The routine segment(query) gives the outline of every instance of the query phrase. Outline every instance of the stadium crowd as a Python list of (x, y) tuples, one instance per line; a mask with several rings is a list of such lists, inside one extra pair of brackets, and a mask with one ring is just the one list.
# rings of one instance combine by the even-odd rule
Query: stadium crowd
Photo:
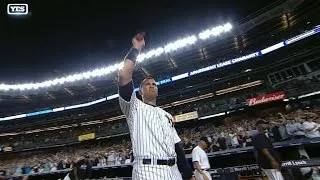
[(0, 144), (4, 147), (7, 146), (13, 147), (14, 150), (32, 149), (38, 147), (44, 147), (65, 144), (70, 144), (74, 143), (78, 141), (78, 136), (94, 132), (97, 138), (98, 137), (111, 136), (117, 134), (126, 133), (128, 132), (127, 128), (127, 124), (124, 122), (117, 123), (109, 122), (107, 123), (99, 124), (83, 126), (79, 126), (71, 128), (63, 128), (56, 130), (50, 130), (12, 136), (8, 138), (6, 136), (0, 138), (0, 142), (4, 144)]
[(227, 122), (223, 125), (217, 127), (211, 124), (190, 129), (183, 129), (180, 135), (184, 142), (184, 147), (187, 153), (191, 153), (193, 147), (197, 146), (197, 140), (202, 136), (207, 136), (211, 142), (211, 146), (207, 150), (207, 152), (212, 152), (226, 150), (233, 148), (252, 146), (251, 137), (256, 134), (255, 125), (256, 121), (262, 119), (269, 122), (269, 136), (273, 142), (277, 142), (289, 140), (295, 138), (313, 138), (320, 137), (320, 117), (319, 119), (320, 111), (319, 107), (311, 110), (299, 110), (285, 114), (280, 112), (263, 118), (254, 118), (249, 116), (244, 119), (240, 119), (232, 122), (233, 123)]
[[(111, 136), (115, 134), (119, 134), (128, 132), (126, 121), (116, 122), (117, 123), (109, 122), (101, 124), (96, 124), (83, 126), (79, 123), (73, 128), (60, 128), (59, 130), (33, 131), (33, 133), (23, 132), (19, 135), (11, 136), (0, 136), (0, 147), (11, 146), (16, 150), (27, 149), (31, 149), (37, 147), (43, 147), (64, 144), (68, 144), (76, 142), (79, 135), (87, 134), (92, 132), (96, 133), (96, 137)], [(247, 90), (245, 96), (241, 93), (235, 93), (227, 98), (219, 97), (205, 99), (197, 102), (184, 104), (176, 107), (172, 107), (168, 110), (170, 114), (176, 115), (190, 112), (197, 111), (200, 117), (208, 115), (215, 114), (242, 107), (246, 105), (246, 101), (249, 97), (253, 97), (261, 95), (260, 88), (256, 92), (253, 87), (253, 90)], [(103, 111), (98, 114), (94, 108), (94, 110), (82, 111), (78, 113), (67, 113), (57, 117), (63, 121), (61, 122), (77, 122), (77, 120), (82, 119), (86, 122), (100, 119), (104, 119), (108, 117), (108, 113)], [(7, 128), (7, 126), (3, 126), (3, 128)]]
[[(128, 133), (126, 121), (116, 122), (117, 123), (105, 122), (101, 124), (88, 125), (82, 126), (79, 122), (76, 127), (70, 128), (62, 128), (58, 130), (38, 131), (40, 132), (27, 133), (21, 132), (21, 135), (9, 136), (0, 136), (0, 147), (5, 147), (7, 146), (12, 147), (16, 150), (30, 149), (57, 145), (75, 143), (79, 135), (93, 132), (96, 133), (96, 137), (100, 137), (111, 136), (115, 134)], [(194, 111), (198, 111), (199, 117), (230, 111), (244, 107), (246, 105), (249, 98), (255, 97), (267, 94), (266, 91), (262, 91), (261, 89), (268, 89), (267, 85), (262, 87), (254, 87), (247, 90), (244, 92), (235, 92), (227, 95), (229, 97), (219, 96), (202, 100), (192, 103), (188, 103), (167, 109), (170, 114), (177, 115)], [(95, 109), (77, 113), (76, 112), (72, 113), (64, 112), (63, 116), (57, 116), (61, 122), (72, 122), (76, 123), (80, 118), (85, 122), (108, 118), (108, 113), (104, 111), (97, 113), (96, 114)], [(293, 87), (303, 87), (311, 89), (310, 85), (304, 84), (308, 81), (303, 80)], [(301, 92), (301, 88), (296, 89), (291, 86), (287, 87), (293, 91), (297, 91)], [(4, 124), (1, 128), (8, 128)], [(26, 128), (22, 128), (21, 131), (28, 129)], [(50, 121), (54, 121), (56, 119), (50, 119)]]
[[(198, 139), (203, 136), (207, 136), (212, 143), (207, 152), (225, 151), (229, 149), (251, 146), (251, 138), (256, 132), (254, 125), (257, 120), (263, 119), (269, 122), (269, 136), (273, 142), (285, 141), (295, 138), (301, 138), (305, 137), (310, 138), (320, 137), (320, 133), (319, 129), (320, 125), (320, 107), (313, 107), (315, 108), (302, 110), (300, 109), (284, 113), (279, 112), (263, 117), (254, 117), (255, 115), (248, 114), (232, 120), (227, 117), (221, 120), (223, 125), (217, 126), (215, 122), (210, 122), (204, 125), (190, 128), (179, 128), (177, 130), (184, 144), (184, 149), (186, 154), (190, 154), (192, 150), (197, 144)], [(25, 152), (8, 154), (0, 161), (0, 170), (1, 174), (14, 175), (18, 175), (34, 173), (49, 172), (71, 168), (75, 162), (81, 159), (88, 159), (92, 166), (101, 166), (123, 164), (131, 162), (133, 158), (130, 146), (130, 141), (128, 136), (121, 136), (92, 143), (82, 143), (66, 148), (62, 148), (49, 152), (48, 150)]]

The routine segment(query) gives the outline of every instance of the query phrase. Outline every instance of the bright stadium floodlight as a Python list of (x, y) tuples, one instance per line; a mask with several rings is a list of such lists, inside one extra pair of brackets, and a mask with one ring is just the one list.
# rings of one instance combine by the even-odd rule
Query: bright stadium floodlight
[(167, 44), (164, 48), (166, 53), (168, 53), (174, 51), (175, 51), (188, 45), (190, 45), (194, 44), (197, 40), (196, 36), (189, 36), (191, 37), (187, 37), (183, 39), (178, 40), (174, 42)]
[[(156, 85), (161, 85), (192, 76), (197, 74), (202, 73), (226, 66), (241, 62), (246, 61), (250, 59), (255, 58), (276, 50), (280, 48), (286, 47), (287, 43), (286, 43), (288, 40), (268, 47), (262, 50), (246, 55), (233, 59), (225, 61), (221, 63), (215, 64), (190, 72), (185, 73), (165, 79), (159, 80)], [(61, 107), (59, 108), (55, 108), (51, 110), (47, 110), (39, 112), (35, 112), (0, 118), (0, 121), (9, 120), (27, 117), (28, 116), (32, 116), (40, 114), (55, 112), (63, 111), (67, 109), (67, 107)], [(299, 35), (292, 38), (289, 40), (296, 39), (298, 39), (292, 42), (293, 43), (299, 41), (303, 39), (301, 36), (305, 38), (315, 34), (320, 33), (320, 26), (315, 26), (317, 27), (312, 30), (311, 30)], [(75, 107), (82, 107), (91, 105), (110, 100), (114, 99), (120, 96), (118, 95), (120, 94), (114, 94), (112, 95), (111, 95), (106, 98), (98, 99), (98, 100), (83, 104), (74, 106)], [(124, 65), (122, 61), (120, 64), (114, 65), (115, 67), (120, 68)], [(302, 98), (308, 96), (314, 95), (315, 93), (310, 93), (311, 94), (300, 96), (297, 98)], [(47, 84), (59, 82), (57, 80), (53, 80), (54, 81), (47, 82), (49, 83)], [(140, 91), (138, 87), (134, 89), (135, 92)], [(85, 74), (85, 76), (90, 75), (93, 73), (89, 72)], [(2, 85), (4, 84), (0, 85), (0, 86), (7, 87), (9, 86), (7, 85)], [(308, 34), (305, 37), (304, 34)], [(316, 93), (318, 95), (320, 91)]]
[(143, 53), (138, 56), (137, 61), (140, 62), (141, 62), (147, 59), (154, 57), (156, 57), (162, 54), (163, 52), (164, 54), (164, 49), (162, 47), (158, 47), (160, 48), (150, 50), (148, 53)]
[[(32, 90), (51, 87), (51, 86), (60, 85), (76, 81), (83, 80), (106, 75), (116, 71), (118, 69), (123, 67), (123, 62), (117, 63), (111, 66), (101, 68), (90, 71), (75, 74), (64, 77), (58, 78), (37, 83), (16, 84), (14, 85), (4, 84), (0, 84), (0, 91), (18, 90), (22, 91), (27, 90)], [(153, 49), (145, 53), (141, 53), (138, 57), (136, 61), (140, 63), (151, 58), (159, 56), (165, 53), (169, 53), (180, 49), (196, 43), (198, 39), (196, 35), (192, 35), (187, 37), (177, 40), (164, 46)], [(199, 34), (199, 39), (206, 39), (215, 36), (217, 36), (232, 29), (232, 25), (230, 23), (226, 23), (226, 24), (219, 26), (213, 28), (205, 31)]]
[(214, 27), (211, 29), (206, 30), (200, 33), (199, 34), (199, 38), (204, 40), (209, 38), (213, 36), (217, 36), (221, 34), (222, 33), (230, 31), (232, 29), (232, 25), (229, 23), (224, 24), (226, 25), (222, 25), (220, 26)]

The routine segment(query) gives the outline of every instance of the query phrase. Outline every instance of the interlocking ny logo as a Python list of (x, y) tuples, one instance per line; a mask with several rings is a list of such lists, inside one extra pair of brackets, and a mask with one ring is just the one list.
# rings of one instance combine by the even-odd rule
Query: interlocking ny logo
[(28, 4), (8, 4), (7, 7), (7, 14), (12, 15), (27, 15), (28, 13)]

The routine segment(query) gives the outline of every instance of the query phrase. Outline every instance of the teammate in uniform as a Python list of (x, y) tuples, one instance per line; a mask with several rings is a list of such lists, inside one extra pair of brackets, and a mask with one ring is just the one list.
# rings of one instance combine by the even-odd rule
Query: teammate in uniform
[(140, 86), (140, 93), (142, 97), (142, 101), (137, 98), (134, 88), (132, 77), (134, 70), (137, 57), (144, 46), (145, 42), (142, 34), (139, 34), (132, 39), (133, 46), (130, 50), (125, 58), (123, 67), (119, 69), (118, 75), (119, 91), (119, 101), (120, 107), (126, 118), (130, 133), (134, 158), (132, 176), (133, 180), (182, 180), (182, 176), (179, 170), (181, 171), (185, 179), (194, 179), (191, 167), (187, 163), (180, 141), (181, 141), (173, 125), (172, 121), (173, 117), (168, 113), (159, 107), (156, 106), (156, 99), (158, 95), (158, 91), (156, 83), (154, 79), (149, 77), (143, 80)]
[(197, 146), (192, 150), (192, 160), (194, 164), (195, 172), (195, 176), (197, 180), (211, 180), (212, 178), (208, 170), (210, 169), (210, 165), (208, 157), (205, 151), (208, 147), (210, 144), (208, 139), (206, 138), (208, 137), (201, 137), (199, 142)]

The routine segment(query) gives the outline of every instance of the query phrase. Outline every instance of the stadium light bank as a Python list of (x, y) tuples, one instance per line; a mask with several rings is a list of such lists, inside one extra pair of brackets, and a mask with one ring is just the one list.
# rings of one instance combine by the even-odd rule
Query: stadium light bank
[[(6, 84), (0, 84), (0, 91), (19, 90), (19, 91), (30, 90), (34, 89), (47, 88), (51, 86), (60, 85), (76, 81), (83, 80), (106, 75), (111, 73), (122, 67), (124, 63), (116, 63), (114, 65), (85, 72), (71, 75), (65, 77), (57, 78), (37, 83), (13, 84), (14, 85)], [(215, 27), (212, 28), (199, 33), (198, 36), (194, 35), (183, 38), (175, 41), (164, 46), (153, 49), (145, 53), (141, 53), (138, 57), (137, 61), (140, 63), (149, 59), (155, 57), (159, 56), (165, 53), (169, 53), (178, 50), (187, 46), (195, 44), (199, 40), (205, 40), (209, 38), (215, 37), (227, 32), (228, 32), (232, 29), (232, 25), (230, 23), (226, 23), (226, 24)]]
[[(229, 65), (247, 60), (257, 57), (258, 57), (276, 50), (282, 48), (313, 35), (314, 35), (320, 32), (320, 26), (316, 26), (314, 29), (305, 32), (280, 43), (271, 46), (256, 52), (241, 57), (226, 61), (227, 63), (223, 62), (218, 64), (209, 66), (195, 71), (189, 72), (188, 72), (166, 79), (155, 82), (159, 85), (165, 84), (170, 82), (189, 77), (193, 75), (209, 71)], [(89, 106), (117, 98), (120, 95), (116, 94), (114, 94), (104, 98), (100, 99), (90, 102), (82, 104), (74, 105), (65, 107), (61, 107), (52, 109), (51, 108), (47, 108), (47, 110), (34, 112), (25, 114), (22, 114), (0, 118), (0, 121), (2, 121), (23, 118), (38, 115), (50, 113), (54, 112), (58, 112), (66, 110), (85, 107)], [(314, 92), (304, 95), (300, 96), (297, 98), (302, 98), (316, 94), (319, 94), (319, 92)], [(134, 91), (138, 91), (140, 89), (135, 87)], [(291, 98), (287, 99), (284, 100), (287, 101)]]

